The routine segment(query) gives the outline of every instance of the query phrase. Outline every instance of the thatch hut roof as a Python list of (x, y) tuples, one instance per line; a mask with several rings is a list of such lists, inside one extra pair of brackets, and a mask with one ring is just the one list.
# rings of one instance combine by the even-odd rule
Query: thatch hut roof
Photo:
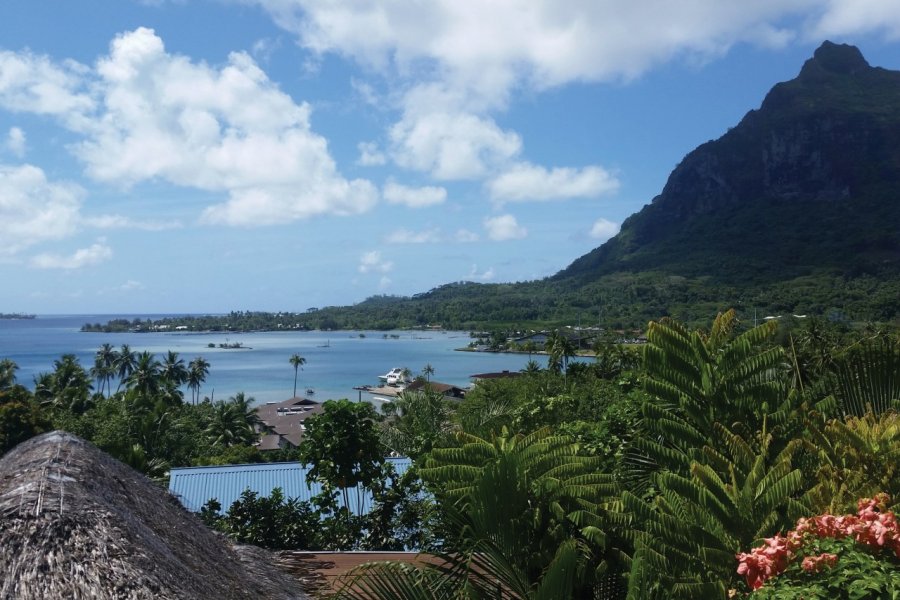
[(25, 441), (0, 459), (0, 599), (26, 600), (51, 598), (136, 599), (214, 598), (218, 600), (251, 598), (306, 599), (296, 582), (276, 570), (269, 562), (272, 557), (260, 549), (233, 547), (223, 537), (211, 531), (166, 492), (135, 471), (70, 433), (54, 432)]

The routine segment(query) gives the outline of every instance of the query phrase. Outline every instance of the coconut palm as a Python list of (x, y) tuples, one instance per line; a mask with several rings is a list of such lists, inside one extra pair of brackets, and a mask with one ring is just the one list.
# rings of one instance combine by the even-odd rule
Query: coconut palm
[(426, 377), (426, 380), (430, 382), (430, 378), (434, 373), (435, 371), (433, 366), (429, 363), (430, 364), (426, 364), (422, 371), (424, 376)]
[(16, 378), (15, 373), (19, 368), (17, 364), (10, 359), (8, 358), (0, 360), (0, 390), (5, 390), (14, 386), (16, 382)]
[(131, 390), (135, 390), (144, 395), (150, 397), (157, 395), (160, 391), (161, 375), (161, 364), (150, 351), (144, 351), (138, 355), (133, 369), (126, 382), (127, 389)]
[(302, 365), (306, 364), (306, 359), (298, 354), (296, 353), (290, 357), (289, 362), (294, 368), (295, 372), (294, 384), (293, 393), (293, 397), (296, 397), (297, 382), (298, 372)]
[(205, 433), (214, 447), (227, 448), (237, 444), (244, 444), (252, 442), (255, 438), (255, 433), (252, 426), (247, 422), (247, 410), (244, 402), (236, 402), (234, 397), (227, 402), (220, 400), (213, 403), (212, 412)]
[(162, 378), (166, 380), (176, 387), (180, 386), (187, 382), (188, 376), (188, 370), (185, 365), (184, 360), (179, 357), (178, 353), (170, 350), (166, 355), (161, 366), (160, 374)]
[(117, 387), (117, 393), (135, 368), (136, 361), (136, 354), (131, 350), (129, 345), (123, 344), (120, 349), (114, 363), (115, 371), (119, 378), (119, 383)]
[(200, 400), (200, 389), (208, 374), (210, 365), (202, 356), (198, 356), (191, 361), (188, 366), (187, 386), (192, 390), (192, 399), (195, 404)]
[(56, 409), (67, 410), (80, 414), (88, 409), (90, 394), (92, 386), (90, 377), (81, 365), (74, 354), (66, 354), (54, 362), (54, 371), (49, 374), (41, 374), (35, 378), (35, 394), (42, 403)]
[(95, 354), (94, 366), (91, 370), (91, 376), (97, 380), (98, 390), (101, 395), (105, 392), (108, 395), (110, 391), (110, 385), (111, 379), (116, 375), (116, 361), (119, 354), (110, 343), (104, 343)]

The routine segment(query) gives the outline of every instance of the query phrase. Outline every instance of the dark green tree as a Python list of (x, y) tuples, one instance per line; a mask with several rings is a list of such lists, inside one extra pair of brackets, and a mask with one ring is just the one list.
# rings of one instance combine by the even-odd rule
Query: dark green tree
[(380, 441), (377, 412), (370, 403), (355, 403), (345, 399), (326, 401), (323, 405), (324, 412), (307, 418), (304, 423), (306, 430), (299, 448), (301, 460), (309, 465), (307, 477), (309, 482), (317, 482), (341, 493), (348, 518), (350, 513), (349, 489), (356, 488), (356, 515), (362, 512), (363, 487), (368, 487), (383, 477), (383, 467), (385, 463), (385, 449)]
[(294, 368), (295, 373), (293, 391), (293, 397), (296, 397), (297, 386), (298, 370), (306, 363), (306, 359), (298, 354), (296, 353), (290, 357), (289, 362)]

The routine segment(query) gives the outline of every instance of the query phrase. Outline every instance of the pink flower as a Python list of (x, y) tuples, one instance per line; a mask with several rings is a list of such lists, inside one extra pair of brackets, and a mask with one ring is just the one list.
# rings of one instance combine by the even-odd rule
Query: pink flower
[[(797, 554), (812, 537), (838, 539), (851, 537), (857, 542), (875, 548), (890, 548), (900, 559), (900, 531), (894, 513), (884, 510), (890, 500), (889, 495), (881, 493), (872, 498), (861, 499), (857, 505), (857, 515), (836, 516), (828, 514), (799, 519), (795, 528), (783, 536), (779, 533), (772, 537), (764, 539), (762, 545), (748, 552), (735, 555), (739, 563), (737, 573), (743, 575), (749, 587), (754, 590), (760, 588), (768, 579), (781, 573), (787, 568)], [(804, 571), (813, 573), (836, 564), (838, 556), (834, 554), (824, 553), (817, 556), (806, 556), (800, 565)]]
[(824, 553), (817, 556), (809, 556), (804, 558), (801, 564), (803, 570), (809, 573), (813, 573), (821, 571), (825, 567), (831, 568), (836, 564), (838, 557), (836, 554)]

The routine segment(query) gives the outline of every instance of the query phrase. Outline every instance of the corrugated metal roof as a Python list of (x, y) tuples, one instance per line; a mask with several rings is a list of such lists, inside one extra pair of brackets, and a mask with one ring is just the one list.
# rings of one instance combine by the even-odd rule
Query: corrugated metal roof
[[(261, 496), (269, 496), (275, 488), (280, 488), (286, 498), (297, 498), (308, 501), (311, 497), (321, 493), (321, 486), (314, 484), (310, 487), (306, 482), (307, 466), (295, 462), (172, 468), (170, 474), (169, 490), (190, 511), (197, 512), (211, 499), (216, 498), (225, 512), (247, 488)], [(410, 458), (388, 458), (398, 474), (403, 474), (411, 465)], [(372, 503), (371, 493), (365, 490), (363, 501), (363, 513), (368, 512)], [(350, 494), (351, 510), (356, 511), (356, 494)], [(339, 505), (344, 504), (340, 493), (337, 500)]]

